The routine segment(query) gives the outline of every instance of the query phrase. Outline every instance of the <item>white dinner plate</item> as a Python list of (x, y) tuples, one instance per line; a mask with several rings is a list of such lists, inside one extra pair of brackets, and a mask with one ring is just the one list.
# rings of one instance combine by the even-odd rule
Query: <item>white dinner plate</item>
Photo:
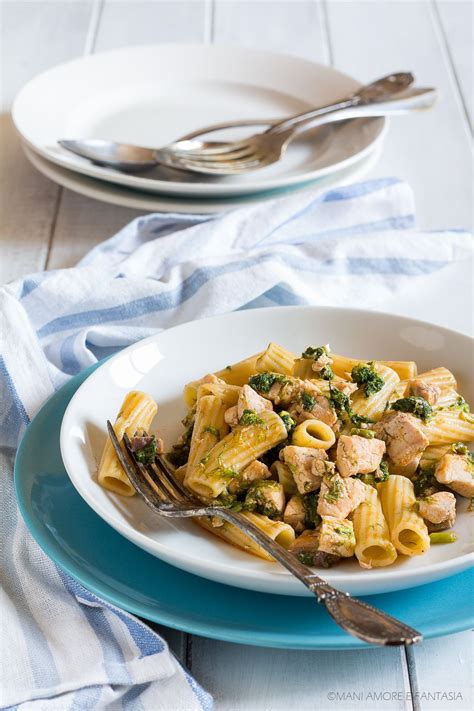
[(375, 166), (381, 151), (376, 148), (367, 155), (347, 168), (309, 183), (284, 189), (278, 189), (243, 196), (215, 198), (197, 197), (191, 198), (172, 195), (159, 195), (101, 181), (67, 169), (47, 160), (23, 144), (23, 148), (27, 157), (35, 168), (48, 178), (68, 189), (96, 200), (125, 207), (147, 211), (210, 214), (220, 213), (233, 209), (260, 202), (268, 201), (295, 191), (310, 192), (315, 195), (336, 185), (343, 185), (355, 182), (361, 179)]
[[(362, 358), (415, 360), (422, 371), (442, 364), (452, 369), (458, 380), (460, 392), (470, 401), (474, 401), (474, 381), (472, 377), (472, 339), (459, 333), (407, 318), (367, 311), (309, 307), (281, 307), (242, 311), (182, 325), (165, 331), (125, 349), (102, 365), (78, 389), (65, 412), (60, 433), (61, 452), (66, 470), (78, 492), (97, 514), (124, 536), (160, 559), (193, 573), (226, 584), (265, 592), (293, 595), (310, 595), (309, 590), (278, 565), (261, 560), (231, 546), (187, 521), (161, 520), (138, 497), (124, 498), (99, 487), (96, 477), (96, 469), (106, 437), (105, 421), (114, 420), (126, 393), (133, 389), (143, 390), (155, 398), (159, 406), (156, 424), (168, 447), (175, 442), (182, 429), (180, 422), (185, 413), (181, 392), (185, 383), (263, 349), (272, 340), (298, 353), (308, 345), (330, 342), (334, 351)], [(426, 555), (410, 558), (400, 556), (394, 566), (363, 571), (355, 561), (347, 561), (322, 574), (337, 587), (355, 594), (375, 594), (416, 586), (443, 578), (466, 569), (472, 559), (472, 515), (466, 512), (468, 500), (461, 499), (455, 528), (459, 539), (454, 544), (433, 546)]]
[(169, 195), (212, 197), (242, 195), (300, 184), (338, 171), (358, 161), (382, 141), (387, 123), (383, 118), (359, 119), (321, 127), (296, 138), (282, 161), (244, 176), (220, 178), (202, 176), (161, 168), (145, 174), (131, 175), (98, 166), (63, 149), (56, 143), (59, 139), (102, 138), (152, 147), (159, 147), (199, 127), (227, 120), (245, 118), (279, 118), (339, 99), (351, 93), (360, 85), (356, 80), (331, 68), (294, 57), (246, 48), (197, 45), (165, 45), (125, 48), (82, 58), (56, 67), (36, 77), (21, 90), (14, 103), (12, 113), (16, 127), (25, 142), (44, 158), (68, 169), (105, 181), (136, 189)]

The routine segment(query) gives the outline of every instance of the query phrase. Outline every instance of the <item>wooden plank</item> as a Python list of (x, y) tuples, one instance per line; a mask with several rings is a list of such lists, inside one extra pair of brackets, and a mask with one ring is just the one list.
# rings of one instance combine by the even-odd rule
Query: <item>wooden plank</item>
[(20, 147), (19, 139), (8, 114), (1, 114), (0, 119), (0, 153), (1, 157), (0, 180), (1, 210), (0, 225), (0, 285), (20, 277), (29, 272), (43, 269), (47, 255), (53, 219), (57, 208), (59, 188), (42, 176), (29, 164)]
[[(0, 153), (2, 157), (0, 172), (1, 215), (0, 224), (0, 248), (2, 255), (0, 263), (0, 283), (8, 282), (29, 272), (44, 269), (61, 190), (33, 169), (23, 154), (18, 137), (8, 114), (0, 115)], [(81, 52), (85, 40), (91, 7), (90, 1), (67, 4), (61, 1), (44, 3), (30, 2), (4, 3), (2, 7), (2, 22), (1, 65), (9, 70), (2, 72), (2, 111), (7, 111), (14, 96), (24, 83), (38, 73)]]
[(274, 0), (254, 2), (243, 0), (227, 0), (223, 2), (216, 2), (214, 8), (214, 18), (212, 36), (213, 41), (219, 44), (236, 44), (292, 54), (316, 61), (329, 63), (329, 51), (326, 34), (325, 21), (321, 2), (312, 0)]
[(473, 129), (473, 65), (472, 61), (473, 41), (473, 7), (472, 2), (463, 0), (436, 0), (434, 8), (440, 22), (446, 49), (453, 67), (454, 77), (462, 97), (464, 109)]
[(470, 140), (467, 129), (467, 124), (435, 22), (430, 4), (424, 1), (402, 2), (383, 1), (375, 2), (332, 2), (327, 5), (330, 42), (337, 68), (350, 73), (363, 82), (392, 71), (412, 69), (420, 84), (439, 87), (441, 97), (436, 107), (431, 111), (417, 115), (394, 118), (379, 163), (373, 171), (374, 176), (395, 175), (408, 181), (414, 190), (420, 227), (424, 228), (471, 227), (471, 202)]
[(421, 711), (470, 711), (474, 706), (472, 687), (473, 652), (472, 641), (472, 634), (470, 631), (423, 642), (421, 646), (413, 648), (413, 653), (416, 660), (417, 689), (414, 693), (416, 703)]
[(101, 20), (94, 51), (102, 51), (128, 45), (134, 45), (155, 44), (165, 42), (202, 42), (204, 35), (204, 22), (205, 4), (204, 0), (155, 0), (127, 2), (117, 2), (113, 0), (105, 0), (102, 11)]
[(9, 109), (15, 95), (22, 85), (34, 76), (55, 65), (82, 54), (91, 12), (92, 4), (91, 0), (78, 0), (72, 3), (61, 0), (51, 0), (40, 2), (19, 0), (19, 1), (2, 3), (2, 24), (1, 63), (3, 67), (8, 67), (8, 71), (2, 71), (2, 89), (1, 93), (2, 111)]
[[(291, 708), (300, 711), (347, 711), (351, 709), (383, 709), (387, 711), (404, 710), (411, 707), (405, 700), (409, 690), (403, 670), (401, 654), (399, 649), (370, 649), (358, 651), (306, 651), (267, 649), (213, 641), (198, 637), (193, 637), (192, 666), (193, 675), (216, 698), (216, 711), (286, 711)], [(386, 691), (390, 694), (389, 698), (380, 698)]]
[(99, 243), (111, 237), (129, 222), (144, 213), (141, 211), (103, 203), (64, 189), (56, 222), (52, 241), (47, 261), (47, 268), (52, 269), (72, 267), (89, 251)]

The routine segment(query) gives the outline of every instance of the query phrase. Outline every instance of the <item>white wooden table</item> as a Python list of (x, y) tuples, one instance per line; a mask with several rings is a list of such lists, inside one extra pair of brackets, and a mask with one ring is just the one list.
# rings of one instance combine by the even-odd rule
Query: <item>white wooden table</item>
[[(419, 122), (416, 116), (393, 122), (382, 156), (372, 176), (395, 175), (410, 182), (415, 191), (419, 223), (423, 228), (471, 227), (472, 210), (470, 145), (472, 112), (472, 3), (454, 0), (362, 0), (191, 0), (74, 0), (44, 1), (2, 0), (1, 83), (2, 98), (1, 131), (1, 245), (0, 284), (37, 270), (71, 266), (92, 247), (138, 215), (138, 211), (102, 204), (60, 188), (35, 171), (23, 156), (8, 113), (13, 97), (22, 84), (39, 72), (73, 57), (126, 45), (175, 41), (233, 43), (284, 51), (336, 66), (364, 81), (394, 70), (413, 70), (421, 84), (438, 86), (443, 97), (437, 108)], [(376, 709), (471, 710), (472, 657), (469, 632), (431, 641), (407, 653), (396, 649), (349, 652), (305, 652), (262, 649), (217, 642), (160, 628), (161, 633), (196, 677), (215, 696), (218, 711), (329, 710)]]

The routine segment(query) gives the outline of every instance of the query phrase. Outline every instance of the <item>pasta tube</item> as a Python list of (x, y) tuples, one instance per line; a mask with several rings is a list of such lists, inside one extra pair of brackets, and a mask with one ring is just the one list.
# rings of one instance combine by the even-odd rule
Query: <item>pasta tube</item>
[(420, 460), (419, 465), (421, 469), (425, 469), (430, 467), (437, 463), (451, 448), (451, 444), (445, 444), (443, 445), (429, 445), (423, 452)]
[[(415, 361), (392, 361), (381, 360), (376, 362), (376, 363), (387, 367), (393, 370), (398, 375), (401, 380), (407, 380), (416, 377), (417, 373), (417, 367)], [(370, 361), (351, 358), (331, 353), (331, 357), (333, 360), (332, 367), (334, 374), (344, 377), (346, 373), (350, 373), (353, 367), (361, 363), (367, 363)]]
[(197, 405), (195, 421), (190, 446), (190, 450), (187, 465), (186, 483), (193, 470), (219, 440), (227, 434), (229, 429), (224, 419), (224, 414), (228, 406), (219, 398), (214, 395), (206, 395), (199, 398)]
[(256, 366), (256, 372), (275, 372), (287, 375), (291, 375), (293, 371), (293, 368), (296, 356), (281, 346), (274, 343), (270, 343), (265, 352), (257, 359)]
[(232, 385), (237, 385), (241, 386), (247, 383), (250, 376), (254, 374), (257, 370), (257, 361), (264, 353), (259, 353), (227, 367), (215, 373), (217, 377)]
[(190, 470), (189, 465), (185, 484), (200, 496), (214, 498), (226, 491), (228, 483), (237, 477), (246, 466), (287, 437), (287, 432), (283, 421), (274, 411), (266, 410), (259, 414), (260, 423), (236, 426), (227, 436), (220, 440), (199, 463)]
[(390, 532), (382, 510), (382, 506), (376, 488), (367, 485), (365, 499), (354, 511), (352, 517), (356, 542), (355, 554), (361, 566), (365, 568), (380, 567), (391, 565), (397, 557), (397, 552), (390, 538)]
[(228, 408), (236, 404), (241, 390), (240, 386), (229, 385), (224, 383), (206, 383), (201, 385), (200, 385), (197, 391), (197, 399), (205, 395), (214, 395), (220, 398), (225, 403)]
[(271, 470), (272, 474), (276, 475), (280, 484), (282, 485), (286, 496), (290, 497), (298, 492), (297, 487), (293, 475), (288, 466), (282, 462), (277, 460), (271, 466)]
[(432, 418), (423, 425), (424, 434), (429, 438), (430, 445), (439, 445), (453, 443), (460, 441), (469, 442), (474, 441), (474, 417), (468, 413), (461, 412), (458, 410), (442, 410), (436, 412)]
[(401, 553), (410, 556), (423, 554), (430, 548), (430, 541), (427, 528), (423, 519), (416, 510), (416, 502), (413, 484), (407, 477), (392, 474), (387, 480), (377, 485), (384, 515), (387, 521), (391, 540), (396, 549)]
[[(267, 552), (235, 526), (225, 521), (220, 526), (213, 526), (211, 522), (208, 518), (201, 518), (197, 519), (193, 519), (197, 524), (231, 544), (242, 549), (247, 552), (274, 563), (274, 559)], [(263, 515), (251, 512), (244, 512), (242, 515), (261, 529), (267, 536), (276, 541), (285, 548), (289, 548), (295, 539), (295, 533), (293, 529), (290, 525), (280, 521), (274, 521)]]
[(298, 446), (326, 450), (333, 446), (335, 442), (335, 433), (329, 426), (320, 420), (316, 419), (307, 419), (296, 427), (292, 435), (292, 444)]
[[(157, 411), (157, 406), (154, 400), (144, 392), (132, 391), (126, 395), (114, 425), (114, 430), (118, 440), (122, 442), (125, 432), (131, 439), (137, 430), (142, 429), (148, 431)], [(100, 485), (110, 490), (125, 496), (131, 496), (135, 494), (135, 490), (131, 484), (116, 455), (109, 437), (107, 438), (98, 469), (98, 481)]]
[(456, 380), (451, 371), (444, 367), (440, 367), (421, 373), (416, 378), (429, 384), (436, 385), (441, 388), (442, 392), (446, 390), (457, 390), (457, 385)]
[(375, 362), (375, 369), (379, 375), (383, 378), (384, 384), (381, 389), (368, 397), (360, 389), (353, 394), (352, 399), (352, 407), (355, 413), (362, 416), (367, 417), (371, 420), (378, 421), (384, 414), (386, 404), (391, 395), (399, 383), (399, 377), (395, 371), (379, 362)]
[(450, 388), (446, 388), (441, 391), (441, 393), (434, 406), (434, 409), (438, 410), (442, 408), (453, 407), (451, 408), (455, 409), (456, 405), (459, 395), (455, 389)]

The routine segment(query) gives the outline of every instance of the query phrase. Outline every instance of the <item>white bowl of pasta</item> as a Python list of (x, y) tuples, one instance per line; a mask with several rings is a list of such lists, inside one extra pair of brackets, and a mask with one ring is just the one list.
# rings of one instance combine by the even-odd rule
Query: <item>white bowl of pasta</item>
[[(62, 459), (74, 487), (99, 516), (130, 541), (170, 564), (221, 583), (264, 592), (299, 596), (311, 593), (277, 564), (263, 558), (227, 525), (214, 521), (164, 520), (152, 512), (134, 492), (106, 442), (106, 419), (113, 421), (117, 434), (158, 433), (179, 475), (192, 492), (243, 512), (335, 586), (354, 594), (372, 594), (403, 589), (435, 581), (466, 569), (472, 563), (472, 460), (465, 445), (474, 440), (474, 420), (466, 403), (474, 399), (472, 372), (473, 341), (467, 336), (418, 321), (374, 312), (336, 308), (286, 307), (243, 311), (177, 326), (133, 345), (100, 365), (76, 392), (65, 413), (60, 435)], [(157, 441), (137, 439), (139, 450), (148, 457)]]

